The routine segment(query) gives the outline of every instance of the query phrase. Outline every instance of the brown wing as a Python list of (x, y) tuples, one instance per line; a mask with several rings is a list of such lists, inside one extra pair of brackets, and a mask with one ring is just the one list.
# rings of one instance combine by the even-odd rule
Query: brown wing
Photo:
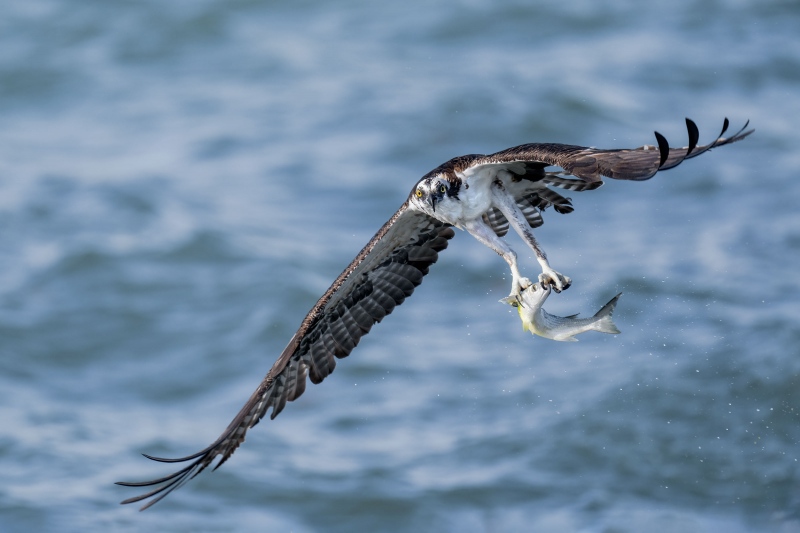
[(406, 202), (369, 242), (308, 313), (298, 330), (259, 386), (219, 438), (206, 448), (192, 455), (174, 459), (144, 456), (156, 461), (168, 463), (192, 462), (183, 468), (165, 477), (145, 482), (118, 482), (119, 485), (134, 487), (156, 487), (147, 493), (124, 500), (123, 505), (152, 498), (141, 510), (148, 508), (198, 474), (220, 457), (215, 469), (225, 462), (245, 439), (247, 430), (257, 424), (271, 407), (270, 419), (276, 417), (288, 402), (297, 398), (304, 392), (307, 376), (314, 383), (319, 383), (334, 370), (337, 358), (346, 357), (375, 323), (379, 322), (410, 295), (426, 274), (454, 234), (452, 227), (411, 209)]
[[(706, 145), (698, 146), (699, 132), (694, 122), (687, 118), (686, 122), (689, 138), (689, 146), (681, 148), (670, 148), (665, 138), (655, 131), (658, 146), (647, 145), (633, 149), (621, 149), (605, 150), (572, 145), (545, 143), (526, 144), (510, 148), (490, 155), (465, 160), (461, 169), (456, 162), (456, 172), (473, 171), (476, 167), (501, 163), (521, 163), (527, 178), (543, 173), (544, 166), (558, 166), (564, 169), (565, 173), (576, 177), (578, 181), (601, 184), (603, 177), (625, 180), (647, 180), (659, 171), (673, 168), (685, 160), (695, 157), (711, 149), (738, 141), (749, 135), (753, 130), (746, 130), (749, 120), (740, 131), (730, 137), (723, 137), (729, 126), (729, 120), (725, 118), (722, 130), (715, 141)], [(515, 167), (509, 167), (513, 172)]]
[[(515, 175), (514, 183), (507, 185), (530, 226), (534, 228), (543, 224), (542, 211), (551, 206), (559, 213), (568, 213), (574, 211), (570, 200), (547, 186), (552, 186), (572, 191), (581, 191), (594, 189), (602, 185), (602, 177), (629, 180), (647, 180), (659, 171), (673, 168), (685, 160), (699, 155), (712, 148), (738, 141), (749, 135), (753, 130), (745, 131), (748, 123), (732, 137), (723, 137), (730, 124), (726, 117), (721, 132), (715, 141), (706, 145), (698, 146), (699, 132), (694, 122), (687, 118), (686, 123), (689, 136), (689, 146), (682, 148), (670, 148), (665, 138), (655, 131), (659, 147), (645, 146), (634, 149), (605, 150), (569, 145), (546, 143), (536, 143), (517, 146), (486, 156), (463, 156), (450, 161), (439, 168), (449, 167), (467, 177), (478, 176), (483, 167), (501, 167)], [(482, 218), (500, 238), (507, 233), (510, 224), (498, 209), (490, 209)], [(546, 166), (560, 166), (564, 172), (546, 172)]]

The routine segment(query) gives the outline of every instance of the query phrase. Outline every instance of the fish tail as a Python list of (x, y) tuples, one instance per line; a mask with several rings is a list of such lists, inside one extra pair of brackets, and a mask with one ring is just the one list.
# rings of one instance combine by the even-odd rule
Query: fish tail
[(620, 331), (613, 322), (612, 315), (618, 300), (622, 293), (619, 293), (600, 309), (593, 317), (597, 320), (593, 325), (593, 329), (600, 332), (612, 334), (617, 334), (621, 333)]

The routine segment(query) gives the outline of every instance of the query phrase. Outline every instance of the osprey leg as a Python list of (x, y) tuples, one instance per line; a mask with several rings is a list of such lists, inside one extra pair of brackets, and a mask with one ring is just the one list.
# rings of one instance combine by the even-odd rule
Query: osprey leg
[(506, 303), (513, 304), (520, 301), (521, 291), (527, 288), (532, 284), (530, 280), (520, 274), (517, 263), (517, 258), (516, 254), (504, 240), (496, 235), (492, 229), (480, 217), (464, 223), (464, 228), (480, 242), (494, 251), (504, 259), (508, 264), (511, 270), (512, 276), (512, 285), (510, 295), (501, 301)]
[(549, 264), (546, 255), (539, 245), (533, 234), (533, 231), (513, 197), (498, 180), (493, 184), (492, 191), (493, 205), (499, 209), (509, 222), (510, 226), (514, 229), (533, 251), (542, 269), (542, 273), (538, 278), (543, 287), (550, 286), (557, 292), (567, 289), (571, 284), (571, 279), (556, 271)]

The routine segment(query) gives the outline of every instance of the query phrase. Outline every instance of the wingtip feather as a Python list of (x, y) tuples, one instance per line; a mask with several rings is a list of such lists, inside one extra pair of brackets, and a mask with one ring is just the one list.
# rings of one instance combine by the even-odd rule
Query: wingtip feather
[(654, 134), (657, 140), (659, 150), (660, 154), (660, 159), (659, 168), (663, 167), (669, 156), (669, 144), (665, 137), (657, 131), (655, 131)]
[(687, 117), (686, 120), (685, 118), (689, 139), (689, 143), (687, 149), (687, 155), (692, 153), (696, 147), (699, 141), (699, 129), (694, 121)]

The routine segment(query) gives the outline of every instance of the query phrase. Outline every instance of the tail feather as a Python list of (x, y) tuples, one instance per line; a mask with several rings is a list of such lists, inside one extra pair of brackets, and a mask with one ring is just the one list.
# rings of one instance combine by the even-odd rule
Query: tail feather
[(562, 214), (571, 213), (574, 209), (569, 198), (563, 196), (554, 190), (547, 188), (540, 188), (533, 193), (523, 197), (532, 205), (543, 210), (552, 205), (557, 212)]
[(487, 225), (489, 225), (498, 237), (502, 237), (506, 235), (509, 229), (509, 223), (508, 221), (497, 208), (492, 208), (485, 213), (482, 218)]
[(570, 175), (570, 174), (563, 172), (546, 173), (541, 181), (549, 185), (552, 185), (564, 189), (577, 192), (596, 189), (604, 183), (600, 180), (592, 182), (588, 182), (584, 180), (565, 178), (561, 176)]

